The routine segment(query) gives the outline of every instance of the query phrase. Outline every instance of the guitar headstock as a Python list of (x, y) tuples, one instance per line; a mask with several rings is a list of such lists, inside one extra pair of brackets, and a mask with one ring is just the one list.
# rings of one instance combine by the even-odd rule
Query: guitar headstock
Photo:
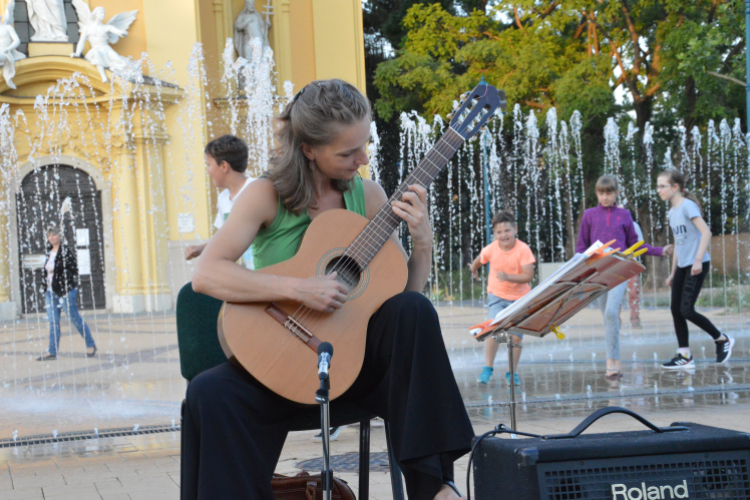
[(486, 83), (482, 80), (471, 92), (463, 95), (461, 105), (453, 112), (453, 116), (450, 123), (450, 128), (467, 140), (473, 136), (491, 117), (499, 106), (505, 108), (506, 104), (505, 93)]

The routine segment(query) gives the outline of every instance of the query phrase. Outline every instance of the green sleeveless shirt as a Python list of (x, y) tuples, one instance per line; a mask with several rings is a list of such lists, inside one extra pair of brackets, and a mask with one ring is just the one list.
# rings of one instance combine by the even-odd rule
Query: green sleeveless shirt
[[(259, 231), (252, 245), (253, 261), (255, 270), (288, 260), (297, 253), (303, 236), (312, 220), (306, 210), (296, 216), (284, 208), (279, 197), (277, 213), (271, 225)], [(359, 176), (355, 176), (352, 188), (343, 193), (346, 209), (365, 217), (365, 201), (363, 183)]]

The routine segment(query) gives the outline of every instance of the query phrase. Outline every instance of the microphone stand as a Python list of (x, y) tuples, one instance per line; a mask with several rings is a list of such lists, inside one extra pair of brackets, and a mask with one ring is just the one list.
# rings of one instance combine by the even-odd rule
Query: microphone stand
[(321, 472), (321, 480), (323, 491), (323, 500), (331, 500), (333, 481), (333, 472), (330, 466), (330, 411), (329, 406), (330, 402), (329, 397), (330, 382), (328, 373), (320, 374), (320, 388), (316, 392), (316, 401), (320, 403), (321, 413), (321, 423), (323, 456), (323, 464), (324, 468)]

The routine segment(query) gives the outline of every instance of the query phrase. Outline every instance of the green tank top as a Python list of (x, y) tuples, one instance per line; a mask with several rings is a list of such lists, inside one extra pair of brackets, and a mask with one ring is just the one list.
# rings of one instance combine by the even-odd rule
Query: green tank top
[[(284, 208), (279, 197), (277, 213), (271, 225), (259, 231), (252, 245), (254, 268), (259, 269), (282, 262), (291, 258), (297, 253), (303, 236), (312, 220), (306, 210), (298, 215), (293, 214)], [(366, 217), (363, 183), (361, 177), (355, 176), (352, 188), (343, 193), (346, 209)]]

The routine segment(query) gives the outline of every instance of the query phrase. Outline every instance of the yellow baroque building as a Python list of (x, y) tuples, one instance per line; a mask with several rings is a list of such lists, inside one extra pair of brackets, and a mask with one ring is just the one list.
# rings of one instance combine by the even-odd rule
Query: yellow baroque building
[[(27, 58), (15, 62), (14, 90), (0, 77), (0, 246), (6, 250), (0, 254), (0, 321), (43, 311), (40, 295), (47, 226), (62, 223), (67, 241), (77, 249), (80, 275), (79, 307), (127, 313), (172, 309), (178, 289), (189, 279), (193, 267), (182, 258), (186, 246), (207, 240), (211, 236), (216, 191), (205, 173), (202, 149), (206, 141), (231, 129), (223, 109), (230, 95), (220, 80), (225, 68), (222, 57), (227, 38), (233, 37), (234, 21), (244, 7), (245, 0), (83, 0), (90, 8), (105, 7), (107, 20), (121, 11), (139, 11), (126, 36), (112, 46), (118, 54), (142, 60), (143, 74), (151, 77), (139, 82), (121, 80), (103, 82), (96, 68), (83, 58), (71, 57), (78, 36), (77, 17), (69, 0), (63, 0), (67, 17), (69, 42), (30, 42), (24, 0), (16, 0), (15, 25)], [(336, 77), (349, 81), (365, 92), (363, 33), (360, 0), (256, 0), (255, 9), (270, 19), (269, 42), (273, 51), (279, 96), (285, 81), (291, 81), (297, 90), (311, 81)], [(65, 216), (61, 212), (64, 198), (71, 198), (72, 209)], [(0, 0), (0, 12), (4, 12), (8, 0)]]

